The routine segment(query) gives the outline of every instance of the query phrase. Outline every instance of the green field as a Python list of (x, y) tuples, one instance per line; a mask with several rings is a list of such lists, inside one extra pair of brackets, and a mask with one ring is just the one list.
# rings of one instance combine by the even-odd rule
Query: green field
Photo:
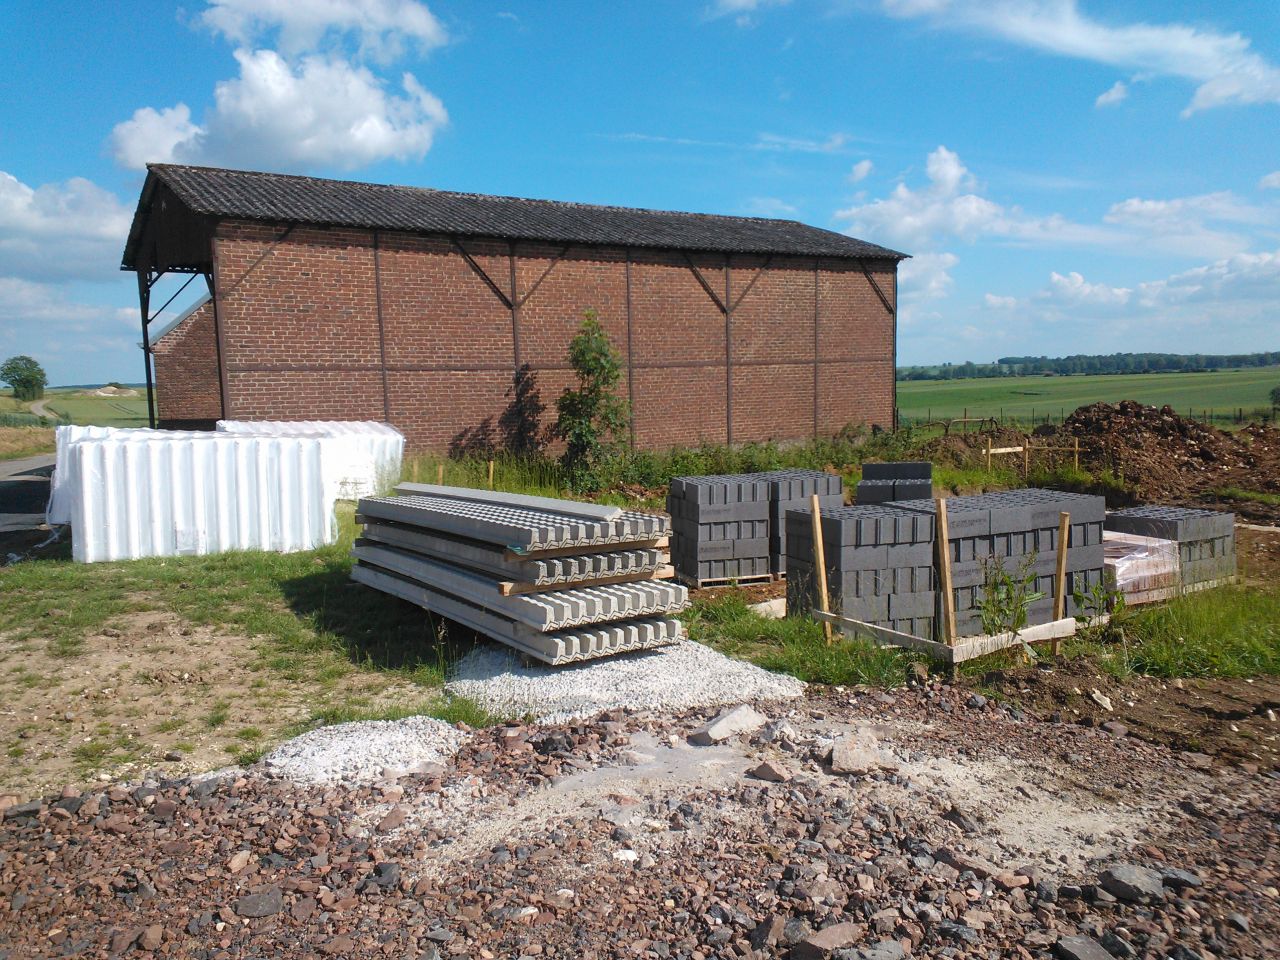
[(911, 381), (898, 383), (898, 405), (903, 422), (961, 417), (967, 409), (969, 417), (1001, 416), (1026, 420), (1033, 418), (1058, 420), (1080, 406), (1101, 401), (1113, 403), (1128, 399), (1155, 406), (1171, 405), (1179, 414), (1211, 412), (1220, 420), (1228, 419), (1231, 411), (1243, 407), (1247, 416), (1269, 409), (1268, 394), (1273, 387), (1280, 386), (1280, 366), (1204, 373), (1187, 373), (1000, 378), (941, 381)]
[(49, 390), (45, 396), (45, 406), (51, 412), (68, 418), (75, 424), (126, 427), (144, 427), (148, 426), (147, 404), (144, 390), (140, 390), (138, 397), (104, 397), (94, 396), (79, 390)]

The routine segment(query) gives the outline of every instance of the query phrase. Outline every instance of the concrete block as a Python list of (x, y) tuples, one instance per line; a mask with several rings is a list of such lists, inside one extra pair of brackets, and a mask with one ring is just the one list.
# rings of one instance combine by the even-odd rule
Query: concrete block
[(862, 463), (862, 479), (867, 480), (932, 480), (932, 464), (928, 462), (916, 462), (903, 461), (899, 462), (879, 463)]
[(936, 614), (937, 600), (937, 593), (933, 591), (910, 593), (894, 593), (889, 596), (889, 617), (895, 620), (932, 617)]
[(892, 480), (864, 480), (858, 482), (855, 495), (857, 505), (875, 505), (887, 503), (896, 499), (895, 494), (896, 483)]

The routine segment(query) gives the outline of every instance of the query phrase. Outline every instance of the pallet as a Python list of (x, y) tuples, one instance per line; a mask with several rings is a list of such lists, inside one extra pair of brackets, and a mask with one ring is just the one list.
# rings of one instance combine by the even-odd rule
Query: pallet
[(1122, 594), (1126, 606), (1135, 606), (1172, 599), (1183, 594), (1196, 592), (1207, 589), (1212, 589), (1228, 585), (1236, 581), (1236, 577), (1229, 577), (1210, 581), (1203, 581), (1187, 585), (1179, 584), (1171, 586)]
[(636, 573), (624, 573), (610, 576), (551, 583), (500, 581), (498, 585), (500, 595), (504, 596), (561, 591), (674, 578), (675, 572), (672, 566), (663, 566), (652, 571)]
[(771, 573), (729, 578), (712, 578), (700, 580), (676, 572), (675, 579), (693, 589), (700, 589), (709, 587), (738, 586), (770, 582), (779, 582), (780, 574)]

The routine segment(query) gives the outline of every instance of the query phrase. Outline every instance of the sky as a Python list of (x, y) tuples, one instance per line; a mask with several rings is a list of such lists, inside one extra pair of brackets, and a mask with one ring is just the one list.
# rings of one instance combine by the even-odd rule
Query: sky
[[(1271, 0), (1109, 0), (714, 0), (638, 3), (417, 0), (224, 0), (96, 4), (2, 0), (0, 9), (0, 285), (0, 358), (26, 352), (45, 364), (52, 384), (139, 381), (142, 373), (136, 279), (118, 267), (147, 162), (184, 162), (516, 196), (791, 219), (856, 236), (912, 255), (900, 268), (899, 363), (988, 362), (1000, 356), (1141, 351), (1223, 353), (1280, 349), (1280, 5)], [(169, 310), (190, 301), (198, 280)]]

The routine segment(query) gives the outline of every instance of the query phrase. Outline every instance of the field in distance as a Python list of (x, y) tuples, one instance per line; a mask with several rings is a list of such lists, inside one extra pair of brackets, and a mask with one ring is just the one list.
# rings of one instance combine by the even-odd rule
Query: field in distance
[(1215, 413), (1218, 420), (1225, 420), (1236, 408), (1244, 408), (1247, 418), (1270, 409), (1268, 396), (1272, 388), (1280, 385), (1280, 366), (1198, 373), (1018, 377), (940, 381), (910, 381), (898, 383), (898, 406), (904, 422), (962, 417), (966, 408), (970, 417), (1000, 416), (1058, 420), (1082, 405), (1130, 400), (1159, 407), (1167, 404), (1184, 416), (1190, 411), (1199, 419), (1203, 411)]
[(64, 387), (47, 389), (42, 400), (31, 403), (16, 401), (7, 389), (0, 397), (0, 413), (43, 415), (55, 419), (68, 418), (74, 424), (122, 427), (146, 427), (148, 423), (145, 386), (129, 386), (121, 388), (104, 388)]

